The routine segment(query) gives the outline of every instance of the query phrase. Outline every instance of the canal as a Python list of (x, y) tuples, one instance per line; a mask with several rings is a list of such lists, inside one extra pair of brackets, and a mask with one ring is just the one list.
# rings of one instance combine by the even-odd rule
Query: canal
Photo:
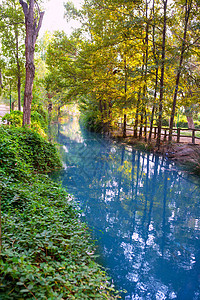
[(66, 124), (59, 125), (58, 136), (58, 141), (60, 145), (60, 151), (65, 169), (56, 174), (56, 180), (60, 180), (69, 193), (73, 194), (75, 199), (82, 211), (82, 219), (87, 223), (96, 242), (99, 263), (103, 265), (112, 279), (117, 289), (127, 291), (122, 294), (122, 299), (128, 300), (137, 299), (153, 300), (172, 299), (191, 300), (200, 299), (200, 180), (178, 168), (171, 162), (159, 156), (137, 150), (132, 146), (118, 144), (97, 134), (91, 133), (79, 127), (78, 119), (74, 118)]

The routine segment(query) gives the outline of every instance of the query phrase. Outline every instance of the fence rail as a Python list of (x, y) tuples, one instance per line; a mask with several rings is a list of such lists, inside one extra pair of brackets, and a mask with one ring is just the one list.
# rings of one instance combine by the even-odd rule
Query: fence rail
[[(178, 143), (182, 143), (187, 142), (189, 141), (189, 143), (196, 144), (194, 143), (200, 144), (200, 130), (198, 129), (173, 128), (172, 133), (172, 139)], [(169, 128), (167, 127), (162, 127), (161, 130), (161, 136), (163, 137), (162, 141), (167, 141), (167, 140), (169, 136)], [(126, 135), (129, 136), (133, 136), (133, 134), (129, 132), (134, 132), (134, 130), (133, 125), (127, 124), (126, 127)], [(147, 135), (147, 139), (151, 128), (147, 127), (142, 129), (142, 136), (143, 136)], [(158, 131), (158, 127), (155, 127), (154, 125), (152, 132), (152, 136), (155, 140), (157, 137)], [(124, 131), (123, 123), (117, 123), (117, 126), (123, 133), (123, 129)], [(137, 131), (138, 134), (140, 132), (140, 128), (138, 126)], [(184, 132), (188, 133), (189, 134), (184, 134)]]

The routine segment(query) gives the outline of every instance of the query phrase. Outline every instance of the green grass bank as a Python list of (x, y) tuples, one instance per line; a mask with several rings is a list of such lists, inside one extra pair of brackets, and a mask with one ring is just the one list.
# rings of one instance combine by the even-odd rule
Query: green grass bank
[(115, 299), (119, 297), (115, 292), (102, 268), (95, 262), (94, 247), (87, 226), (81, 223), (76, 209), (70, 197), (61, 186), (51, 181), (46, 173), (57, 168), (61, 168), (61, 163), (55, 147), (34, 131), (26, 128), (10, 128), (3, 125), (0, 129), (0, 188), (1, 210), (1, 242), (0, 267), (0, 299), (53, 299)]

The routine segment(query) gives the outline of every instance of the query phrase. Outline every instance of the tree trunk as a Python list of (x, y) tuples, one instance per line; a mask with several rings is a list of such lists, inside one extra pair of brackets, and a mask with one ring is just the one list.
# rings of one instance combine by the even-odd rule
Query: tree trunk
[(155, 30), (156, 26), (155, 21), (155, 1), (153, 0), (153, 8), (152, 6), (154, 22), (153, 23), (153, 54), (154, 60), (156, 67), (156, 72), (155, 77), (156, 75), (155, 82), (154, 97), (152, 111), (151, 113), (150, 128), (148, 140), (149, 144), (151, 141), (152, 132), (153, 128), (153, 124), (155, 112), (156, 100), (157, 96), (158, 80), (158, 55), (156, 53), (155, 35)]
[(145, 142), (147, 142), (147, 112), (145, 108), (144, 115), (145, 116), (144, 123), (144, 132)]
[(134, 138), (137, 138), (137, 133), (138, 125), (139, 119), (138, 121), (139, 115), (139, 111), (141, 96), (141, 86), (139, 90), (138, 97), (136, 111), (135, 117), (134, 130)]
[(139, 139), (143, 138), (142, 137), (143, 121), (144, 120), (143, 113), (143, 109), (142, 109), (140, 121), (140, 126), (139, 135)]
[[(142, 65), (142, 72), (139, 84), (138, 98), (137, 103), (135, 118), (134, 131), (134, 138), (137, 138), (137, 131), (139, 120), (139, 115), (140, 107), (142, 106), (141, 103), (141, 91), (142, 87), (141, 84), (143, 79), (144, 73), (144, 62)], [(143, 57), (143, 63), (144, 61), (144, 55)]]
[(19, 60), (19, 44), (18, 31), (19, 30), (15, 29), (15, 35), (16, 51), (16, 55), (17, 71), (17, 83), (18, 99), (18, 110), (21, 111), (21, 70)]
[[(128, 77), (127, 66), (126, 57), (126, 53), (124, 53), (124, 69), (125, 73), (124, 80), (124, 101), (126, 106), (127, 104), (127, 91)], [(126, 137), (126, 133), (127, 121), (127, 115), (125, 114), (124, 113), (123, 129), (123, 137)]]
[(188, 124), (188, 128), (192, 129), (196, 129), (195, 128), (193, 120), (193, 117), (191, 116), (186, 116), (187, 118)]
[(145, 65), (144, 82), (143, 100), (143, 104), (144, 126), (144, 131), (145, 143), (147, 140), (147, 115), (146, 111), (147, 101), (147, 82), (148, 64), (148, 60), (149, 52), (148, 54), (149, 36), (149, 28), (148, 11), (148, 1), (146, 0), (146, 7), (145, 11), (146, 23), (146, 28), (145, 45), (146, 50), (145, 53)]
[(2, 77), (2, 73), (0, 68), (0, 88), (3, 89)]
[(180, 78), (181, 74), (184, 55), (186, 48), (186, 38), (188, 25), (190, 12), (191, 11), (192, 1), (188, 4), (187, 5), (187, 0), (186, 0), (185, 7), (185, 24), (183, 38), (181, 50), (181, 54), (179, 63), (179, 67), (177, 72), (175, 89), (174, 93), (172, 109), (171, 114), (170, 122), (169, 137), (169, 143), (172, 139), (172, 134), (174, 118), (175, 114), (176, 104), (178, 92)]
[(23, 126), (26, 125), (30, 126), (31, 120), (31, 109), (32, 97), (33, 83), (35, 74), (34, 57), (35, 45), (38, 34), (42, 24), (42, 20), (44, 15), (44, 12), (40, 12), (38, 5), (37, 8), (39, 16), (39, 20), (37, 25), (37, 21), (34, 16), (34, 0), (29, 0), (29, 8), (27, 4), (27, 3), (22, 0), (18, 0), (22, 6), (25, 17), (26, 33), (25, 45), (26, 67), (26, 72), (25, 89), (24, 96), (23, 119)]
[(164, 87), (164, 80), (165, 62), (165, 53), (166, 35), (167, 16), (167, 0), (163, 0), (164, 8), (164, 13), (163, 28), (162, 35), (163, 33), (162, 44), (162, 52), (161, 69), (160, 88), (160, 92), (159, 107), (158, 126), (157, 142), (156, 144), (159, 150), (160, 146), (161, 137), (162, 119), (162, 111), (163, 105)]
[(123, 127), (123, 136), (125, 139), (126, 135), (126, 130), (127, 120), (127, 116), (128, 115), (124, 114)]
[(152, 109), (151, 118), (150, 125), (150, 129), (149, 133), (148, 142), (151, 142), (152, 131), (153, 129), (153, 125), (155, 110), (156, 101), (157, 93), (158, 77), (158, 68), (156, 68), (156, 79), (155, 84), (154, 97), (154, 101)]

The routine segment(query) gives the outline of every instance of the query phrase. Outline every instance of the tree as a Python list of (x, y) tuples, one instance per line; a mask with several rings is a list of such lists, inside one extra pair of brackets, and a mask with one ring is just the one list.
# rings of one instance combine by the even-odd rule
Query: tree
[(175, 89), (173, 99), (173, 103), (172, 108), (170, 121), (169, 140), (170, 142), (172, 139), (172, 135), (173, 125), (175, 113), (176, 104), (178, 93), (179, 83), (182, 70), (182, 67), (184, 59), (184, 54), (186, 50), (186, 45), (187, 47), (186, 41), (188, 26), (190, 14), (192, 6), (192, 0), (186, 0), (185, 3), (185, 20), (183, 36), (181, 49), (180, 58), (179, 64), (176, 77)]
[(167, 21), (167, 0), (162, 0), (163, 4), (164, 15), (163, 20), (162, 40), (162, 53), (161, 68), (160, 87), (160, 91), (159, 108), (158, 127), (157, 145), (158, 149), (160, 147), (161, 135), (162, 119), (163, 105), (164, 87), (164, 81), (165, 63), (165, 58), (166, 50), (165, 52), (166, 44), (166, 39)]
[[(56, 60), (54, 64), (50, 63), (52, 84), (58, 83), (55, 77), (55, 71), (62, 79), (59, 84), (65, 82), (70, 95), (72, 90), (77, 95), (84, 95), (84, 109), (91, 117), (91, 110), (95, 111), (93, 116), (100, 119), (104, 130), (109, 130), (110, 125), (123, 120), (124, 137), (126, 135), (126, 124), (131, 121), (134, 126), (134, 137), (138, 137), (138, 126), (140, 126), (139, 138), (143, 136), (143, 127), (145, 140), (147, 140), (147, 132), (146, 127), (150, 123), (149, 143), (151, 139), (154, 120), (158, 125), (157, 147), (160, 147), (163, 120), (167, 126), (173, 96), (174, 86), (177, 76), (177, 70), (185, 71), (185, 63), (186, 53), (180, 65), (180, 53), (183, 40), (184, 18), (181, 12), (177, 7), (178, 3), (182, 5), (186, 0), (174, 0), (168, 4), (168, 0), (156, 1), (144, 1), (100, 0), (85, 0), (82, 10), (78, 11), (71, 5), (67, 4), (66, 9), (67, 18), (76, 17), (82, 20), (83, 28), (78, 31), (80, 36), (77, 44), (75, 57), (71, 59), (65, 58), (65, 48), (58, 37), (56, 41), (58, 50), (54, 49)], [(199, 32), (198, 17), (196, 14), (193, 23), (189, 25), (188, 39), (193, 45), (193, 56), (197, 57), (198, 48), (195, 44), (197, 39), (192, 31)], [(179, 85), (183, 91), (183, 95), (191, 98), (181, 76), (179, 75)], [(188, 55), (189, 41), (184, 45)], [(173, 10), (174, 6), (179, 11), (176, 15)], [(195, 0), (187, 0), (188, 5), (190, 1), (196, 2)]]
[(24, 62), (24, 43), (23, 43), (25, 32), (25, 28), (23, 18), (23, 12), (19, 9), (20, 7), (18, 0), (9, 0), (7, 1), (3, 1), (2, 4), (0, 28), (0, 32), (2, 53), (2, 58), (4, 58), (5, 63), (6, 67), (3, 73), (3, 77), (8, 76), (13, 78), (13, 85), (12, 89), (17, 90), (18, 100), (18, 110), (21, 110), (21, 86), (22, 78), (24, 74), (24, 70), (23, 66)]
[[(44, 14), (44, 12), (41, 12), (37, 2), (34, 0), (29, 0), (29, 6), (24, 0), (19, 0), (24, 12), (25, 18), (26, 34), (25, 45), (26, 67), (26, 74), (25, 87), (24, 96), (23, 119), (23, 125), (30, 125), (31, 121), (31, 109), (32, 97), (33, 83), (35, 74), (34, 55), (35, 50), (35, 46), (39, 31), (41, 27)], [(36, 9), (35, 7), (36, 4)]]

